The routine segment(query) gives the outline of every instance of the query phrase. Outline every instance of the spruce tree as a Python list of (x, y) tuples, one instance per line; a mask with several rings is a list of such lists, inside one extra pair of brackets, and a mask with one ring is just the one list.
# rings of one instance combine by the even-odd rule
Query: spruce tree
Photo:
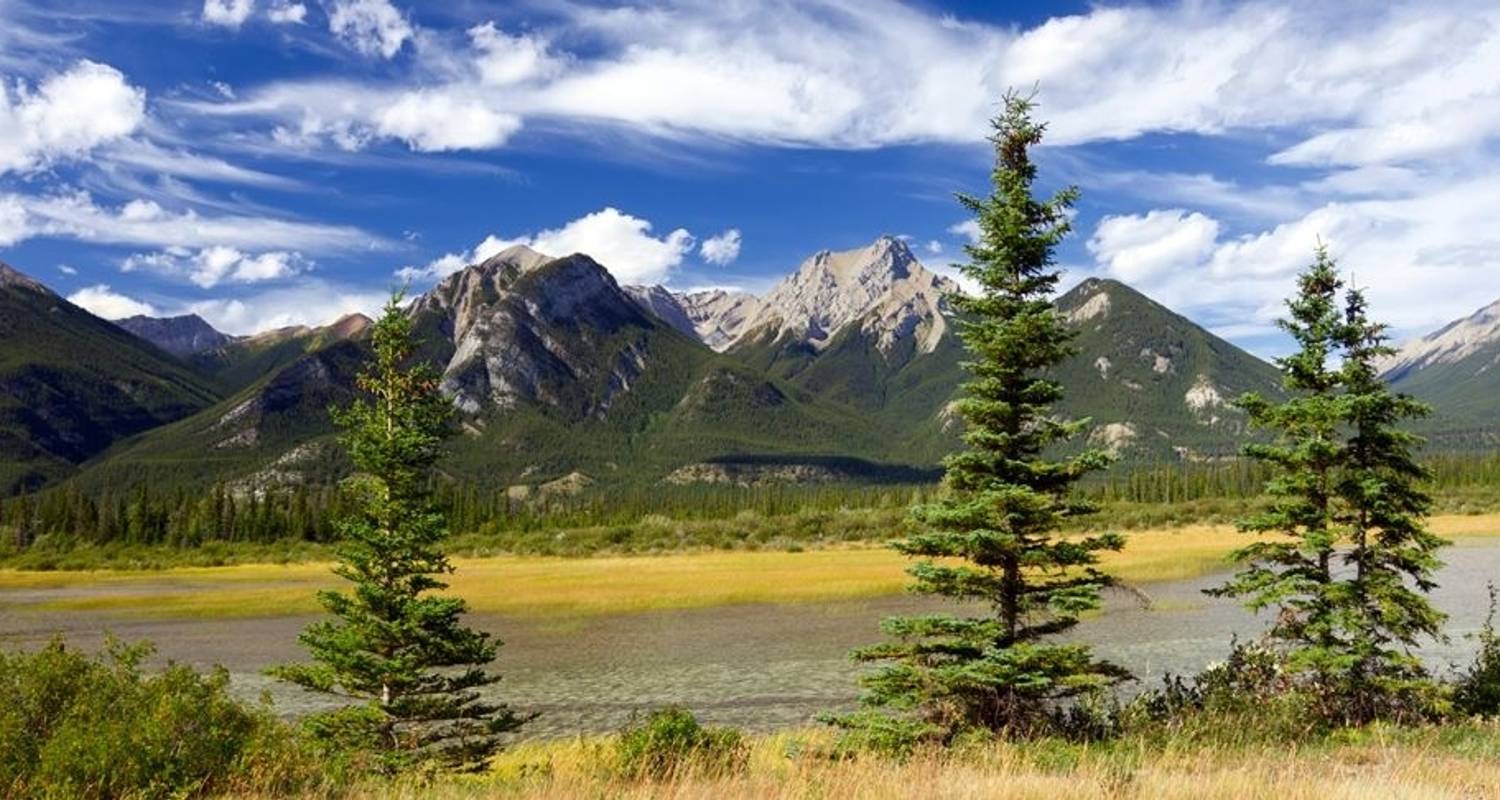
[(914, 592), (987, 607), (984, 616), (939, 615), (896, 617), (882, 623), (888, 642), (856, 651), (856, 660), (884, 664), (863, 679), (865, 712), (832, 720), (895, 747), (922, 737), (946, 742), (965, 731), (979, 729), (1022, 735), (1038, 730), (1061, 701), (1106, 687), (1126, 677), (1121, 668), (1095, 658), (1087, 645), (1051, 643), (1048, 638), (1076, 625), (1079, 613), (1100, 606), (1100, 591), (1111, 579), (1096, 567), (1098, 552), (1122, 547), (1119, 535), (1063, 536), (1058, 529), (1065, 520), (1095, 510), (1071, 491), (1078, 479), (1108, 463), (1106, 454), (1089, 448), (1069, 458), (1052, 457), (1055, 448), (1085, 429), (1087, 421), (1061, 421), (1051, 411), (1063, 392), (1050, 370), (1074, 353), (1073, 336), (1049, 301), (1059, 278), (1052, 251), (1069, 230), (1068, 211), (1077, 194), (1071, 187), (1041, 201), (1032, 194), (1037, 171), (1029, 153), (1043, 138), (1044, 126), (1031, 120), (1031, 98), (1008, 94), (1001, 115), (992, 122), (995, 160), (989, 197), (959, 195), (960, 202), (975, 215), (980, 234), (961, 269), (981, 291), (953, 299), (961, 315), (958, 329), (973, 359), (965, 365), (971, 375), (956, 406), (966, 423), (966, 449), (946, 459), (944, 495), (911, 511), (914, 533), (892, 547), (917, 561), (908, 568)]
[(1319, 246), (1313, 263), (1298, 279), (1298, 293), (1288, 304), (1290, 315), (1281, 325), (1297, 340), (1299, 351), (1279, 361), (1289, 398), (1278, 404), (1253, 394), (1239, 400), (1254, 425), (1277, 434), (1275, 443), (1248, 445), (1247, 454), (1268, 464), (1274, 473), (1266, 488), (1273, 498), (1272, 508), (1241, 523), (1242, 530), (1279, 536), (1255, 542), (1234, 554), (1247, 566), (1215, 594), (1243, 597), (1250, 609), (1277, 611), (1266, 637), (1284, 653), (1289, 667), (1318, 699), (1324, 716), (1335, 722), (1360, 723), (1379, 717), (1427, 713), (1431, 681), (1413, 649), (1423, 637), (1439, 638), (1444, 617), (1426, 600), (1439, 564), (1435, 553), (1445, 542), (1425, 529), (1432, 502), (1422, 485), (1429, 475), (1414, 456), (1421, 438), (1399, 428), (1400, 423), (1429, 413), (1423, 404), (1391, 391), (1379, 376), (1378, 360), (1389, 353), (1384, 326), (1369, 321), (1364, 293), (1352, 289), (1338, 302), (1342, 283), (1327, 249)]
[(430, 479), (449, 429), (451, 406), (439, 391), (437, 376), (429, 365), (415, 362), (412, 324), (397, 292), (372, 330), (373, 359), (359, 376), (358, 385), (369, 397), (332, 412), (357, 473), (345, 483), (355, 510), (336, 525), (340, 540), (334, 573), (353, 584), (350, 591), (323, 591), (318, 597), (332, 618), (311, 624), (299, 638), (313, 661), (276, 668), (272, 674), (307, 688), (355, 701), (341, 710), (315, 720), (314, 728), (340, 741), (355, 741), (376, 749), (391, 769), (426, 760), (456, 767), (477, 767), (497, 749), (500, 736), (525, 722), (508, 708), (482, 700), (479, 690), (500, 680), (484, 668), (494, 659), (500, 642), (463, 624), (464, 600), (435, 593), (447, 587), (440, 577), (454, 569), (438, 546), (447, 533), (444, 517), (431, 503)]
[(1435, 552), (1448, 543), (1425, 528), (1433, 500), (1423, 487), (1431, 475), (1414, 457), (1422, 438), (1398, 427), (1402, 422), (1428, 415), (1431, 409), (1411, 397), (1395, 393), (1380, 377), (1378, 361), (1395, 350), (1387, 345), (1385, 327), (1369, 320), (1366, 299), (1361, 290), (1347, 292), (1344, 325), (1340, 340), (1344, 361), (1339, 375), (1344, 388), (1345, 427), (1348, 432), (1336, 492), (1339, 502), (1338, 522), (1347, 532), (1349, 547), (1343, 557), (1348, 571), (1347, 590), (1338, 597), (1346, 610), (1344, 621), (1345, 657), (1340, 692), (1347, 700), (1343, 708), (1347, 722), (1363, 722), (1377, 717), (1421, 712), (1431, 680), (1413, 649), (1423, 638), (1440, 639), (1445, 616), (1434, 608), (1425, 595), (1436, 587), (1433, 576), (1440, 564)]
[(1313, 262), (1298, 278), (1296, 296), (1287, 302), (1289, 315), (1278, 323), (1298, 344), (1295, 353), (1276, 360), (1288, 398), (1279, 404), (1253, 392), (1240, 398), (1236, 404), (1247, 412), (1251, 426), (1273, 433), (1275, 442), (1247, 444), (1244, 452), (1273, 470), (1266, 488), (1272, 499), (1270, 509), (1240, 522), (1242, 532), (1279, 535), (1239, 549), (1230, 557), (1246, 566), (1228, 582), (1210, 593), (1241, 598), (1254, 612), (1273, 607), (1278, 611), (1266, 635), (1270, 641), (1285, 650), (1294, 669), (1325, 673), (1339, 656), (1336, 589), (1332, 584), (1333, 557), (1338, 537), (1333, 500), (1341, 449), (1338, 439), (1342, 410), (1339, 394), (1340, 375), (1329, 365), (1341, 342), (1343, 321), (1337, 295), (1343, 285), (1325, 248), (1319, 247)]

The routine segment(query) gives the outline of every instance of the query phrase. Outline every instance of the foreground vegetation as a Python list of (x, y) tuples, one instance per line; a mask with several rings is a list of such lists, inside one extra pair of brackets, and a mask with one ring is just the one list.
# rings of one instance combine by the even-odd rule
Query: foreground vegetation
[[(92, 658), (55, 643), (31, 654), (0, 655), (0, 689), (9, 700), (0, 711), (0, 796), (54, 798), (281, 797), (348, 798), (564, 798), (568, 797), (865, 798), (1226, 798), (1500, 797), (1500, 722), (1493, 706), (1465, 707), (1439, 725), (1327, 727), (1309, 723), (1296, 694), (1282, 694), (1257, 651), (1240, 651), (1252, 663), (1213, 667), (1192, 681), (1177, 683), (1124, 707), (1099, 705), (1056, 735), (1022, 739), (970, 736), (947, 748), (920, 748), (900, 753), (850, 747), (828, 728), (794, 730), (760, 737), (703, 727), (685, 710), (667, 709), (641, 718), (616, 735), (514, 743), (478, 773), (375, 774), (359, 749), (330, 747), (306, 730), (228, 697), (222, 672), (201, 674), (179, 666), (151, 674), (138, 668), (143, 649), (117, 645)], [(1487, 680), (1472, 671), (1460, 689), (1483, 685), (1496, 697), (1500, 653), (1490, 653)]]

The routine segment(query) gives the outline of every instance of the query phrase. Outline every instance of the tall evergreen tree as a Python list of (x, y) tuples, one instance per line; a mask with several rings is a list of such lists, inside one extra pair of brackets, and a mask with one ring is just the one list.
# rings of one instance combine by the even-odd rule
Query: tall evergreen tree
[(1379, 377), (1378, 360), (1395, 352), (1388, 344), (1384, 326), (1369, 320), (1366, 299), (1362, 291), (1350, 290), (1346, 296), (1345, 323), (1340, 340), (1344, 361), (1339, 375), (1345, 391), (1345, 423), (1348, 434), (1343, 460), (1343, 473), (1336, 487), (1340, 509), (1335, 519), (1347, 530), (1349, 549), (1343, 556), (1348, 569), (1347, 590), (1339, 598), (1345, 609), (1346, 652), (1341, 694), (1346, 697), (1345, 716), (1354, 723), (1385, 715), (1405, 713), (1421, 703), (1421, 693), (1429, 684), (1427, 672), (1412, 650), (1422, 638), (1440, 638), (1445, 615), (1434, 608), (1425, 595), (1436, 587), (1433, 576), (1440, 564), (1435, 552), (1448, 543), (1425, 528), (1433, 501), (1423, 486), (1431, 477), (1414, 456), (1422, 438), (1398, 427), (1401, 422), (1430, 414), (1430, 408), (1408, 396), (1397, 394)]
[(1068, 211), (1077, 195), (1070, 187), (1043, 201), (1032, 195), (1037, 172), (1029, 151), (1043, 139), (1044, 125), (1032, 121), (1030, 98), (1009, 93), (1002, 114), (992, 122), (996, 160), (989, 197), (959, 196), (961, 203), (975, 215), (980, 234), (961, 269), (981, 291), (954, 299), (962, 315), (959, 331), (973, 358), (957, 409), (966, 422), (966, 449), (946, 459), (945, 493), (938, 501), (912, 509), (913, 535), (892, 544), (896, 550), (917, 560), (908, 570), (914, 592), (987, 605), (985, 616), (934, 615), (890, 618), (882, 626), (890, 641), (855, 652), (856, 660), (885, 664), (863, 680), (865, 712), (833, 720), (840, 725), (911, 740), (916, 736), (947, 740), (969, 728), (1023, 734), (1035, 730), (1057, 703), (1126, 678), (1122, 669), (1094, 658), (1088, 645), (1049, 643), (1048, 638), (1075, 625), (1081, 612), (1100, 606), (1100, 591), (1111, 579), (1096, 568), (1098, 552), (1123, 547), (1119, 535), (1063, 536), (1057, 530), (1065, 520), (1095, 510), (1072, 492), (1080, 477), (1109, 463), (1104, 452), (1089, 449), (1071, 458), (1049, 459), (1050, 450), (1084, 430), (1087, 421), (1061, 421), (1051, 413), (1063, 390), (1049, 371), (1073, 353), (1072, 336), (1050, 301), (1059, 276), (1053, 262), (1053, 249), (1069, 231)]
[(415, 340), (398, 292), (388, 303), (372, 331), (374, 359), (359, 376), (358, 386), (369, 396), (333, 413), (358, 474), (346, 484), (358, 509), (337, 525), (341, 540), (335, 573), (353, 584), (352, 591), (323, 591), (318, 598), (333, 618), (311, 624), (300, 637), (313, 662), (276, 668), (272, 674), (308, 688), (358, 702), (319, 721), (320, 729), (341, 738), (362, 738), (383, 752), (392, 767), (431, 759), (452, 766), (479, 766), (498, 746), (500, 736), (525, 721), (506, 707), (482, 701), (478, 690), (500, 680), (484, 668), (495, 658), (499, 641), (463, 625), (464, 600), (435, 594), (447, 585), (438, 577), (454, 570), (438, 545), (446, 534), (445, 519), (432, 506), (429, 483), (447, 431), (452, 407), (438, 390), (437, 376), (429, 365), (414, 362)]
[(1342, 453), (1337, 434), (1343, 411), (1339, 394), (1340, 374), (1330, 365), (1344, 333), (1338, 295), (1342, 283), (1325, 248), (1319, 246), (1313, 263), (1298, 277), (1298, 294), (1287, 303), (1289, 315), (1278, 323), (1298, 344), (1297, 352), (1277, 360), (1290, 398), (1279, 404), (1253, 392), (1236, 401), (1248, 414), (1251, 425), (1275, 434), (1276, 442), (1248, 444), (1245, 454), (1268, 465), (1273, 471), (1267, 487), (1272, 507), (1241, 522), (1241, 531), (1282, 536), (1256, 541), (1231, 555), (1246, 566), (1213, 594), (1244, 598), (1247, 606), (1256, 612), (1273, 606), (1278, 611), (1266, 637), (1287, 650), (1293, 667), (1323, 673), (1338, 656), (1335, 588), (1332, 584), (1332, 561), (1338, 537), (1333, 504), (1337, 466)]
[(1384, 326), (1369, 321), (1364, 293), (1351, 289), (1339, 304), (1340, 281), (1334, 261), (1320, 245), (1312, 265), (1299, 277), (1298, 294), (1288, 303), (1289, 317), (1281, 323), (1300, 345), (1296, 353), (1279, 361), (1290, 397), (1278, 405), (1253, 394), (1240, 400), (1254, 424), (1277, 434), (1277, 442), (1247, 446), (1248, 454), (1268, 464), (1274, 472), (1267, 489), (1274, 499), (1270, 509), (1241, 523), (1242, 530), (1280, 536), (1255, 542), (1234, 554), (1247, 566), (1215, 594), (1243, 597), (1251, 609), (1275, 608), (1277, 614), (1266, 635), (1284, 651), (1289, 666), (1322, 701), (1324, 714), (1335, 721), (1360, 723), (1381, 716), (1424, 712), (1430, 681), (1413, 649), (1422, 637), (1439, 637), (1444, 617), (1423, 596), (1435, 586), (1436, 552), (1445, 542), (1428, 531), (1423, 523), (1432, 503), (1422, 484), (1429, 476), (1413, 454), (1421, 438), (1399, 428), (1400, 422), (1427, 414), (1425, 405), (1392, 391), (1379, 377), (1378, 360), (1389, 353)]

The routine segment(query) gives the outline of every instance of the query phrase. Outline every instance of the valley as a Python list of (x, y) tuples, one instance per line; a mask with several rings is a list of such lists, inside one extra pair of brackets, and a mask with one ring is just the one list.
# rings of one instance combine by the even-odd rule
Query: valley
[[(504, 640), (497, 665), (505, 672), (502, 694), (508, 701), (544, 715), (526, 736), (547, 739), (615, 730), (637, 712), (670, 704), (685, 704), (712, 722), (766, 732), (810, 725), (817, 714), (851, 704), (860, 667), (848, 659), (848, 650), (874, 640), (880, 620), (893, 614), (936, 612), (945, 604), (905, 593), (904, 561), (886, 549), (836, 548), (790, 553), (688, 554), (630, 558), (557, 559), (517, 558), (457, 558), (453, 589), (470, 603), (474, 623)], [(40, 573), (0, 571), (0, 643), (35, 647), (60, 630), (74, 644), (96, 648), (103, 633), (158, 643), (158, 658), (206, 668), (219, 663), (231, 669), (237, 693), (249, 700), (271, 690), (278, 714), (297, 715), (322, 706), (321, 701), (265, 678), (259, 670), (297, 657), (296, 632), (314, 617), (313, 590), (332, 585), (325, 563), (123, 572)], [(1224, 554), (1245, 539), (1228, 527), (1134, 532), (1129, 549), (1106, 562), (1131, 590), (1111, 592), (1105, 611), (1086, 620), (1076, 633), (1137, 673), (1136, 691), (1154, 686), (1167, 674), (1189, 675), (1224, 657), (1227, 636), (1254, 632), (1256, 619), (1231, 601), (1203, 596), (1202, 590), (1224, 580)], [(1471, 658), (1484, 613), (1484, 580), (1500, 570), (1500, 514), (1437, 517), (1433, 529), (1457, 542), (1447, 553), (1437, 604), (1451, 615), (1450, 642), (1423, 651), (1439, 672)]]

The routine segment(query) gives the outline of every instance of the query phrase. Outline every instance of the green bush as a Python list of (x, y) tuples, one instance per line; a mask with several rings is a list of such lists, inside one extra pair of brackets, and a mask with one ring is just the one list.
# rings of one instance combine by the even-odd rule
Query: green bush
[(145, 674), (140, 665), (150, 646), (126, 646), (112, 641), (101, 655), (93, 658), (56, 641), (33, 653), (0, 654), (0, 766), (0, 796), (51, 798), (172, 798), (211, 795), (242, 788), (272, 793), (300, 791), (317, 779), (318, 769), (289, 730), (265, 712), (242, 705), (227, 694), (228, 674), (220, 668), (206, 674), (173, 664), (158, 673)]
[(1498, 596), (1496, 588), (1492, 583), (1489, 587), (1489, 612), (1479, 636), (1480, 648), (1474, 662), (1459, 679), (1454, 694), (1454, 705), (1458, 711), (1471, 715), (1489, 717), (1500, 716), (1500, 633), (1496, 632), (1495, 623)]
[(732, 728), (704, 728), (687, 709), (671, 707), (654, 711), (643, 720), (633, 723), (622, 732), (616, 746), (617, 767), (625, 774), (632, 777), (662, 778), (693, 771), (714, 774), (725, 774), (743, 770), (748, 757), (748, 747), (741, 733)]

